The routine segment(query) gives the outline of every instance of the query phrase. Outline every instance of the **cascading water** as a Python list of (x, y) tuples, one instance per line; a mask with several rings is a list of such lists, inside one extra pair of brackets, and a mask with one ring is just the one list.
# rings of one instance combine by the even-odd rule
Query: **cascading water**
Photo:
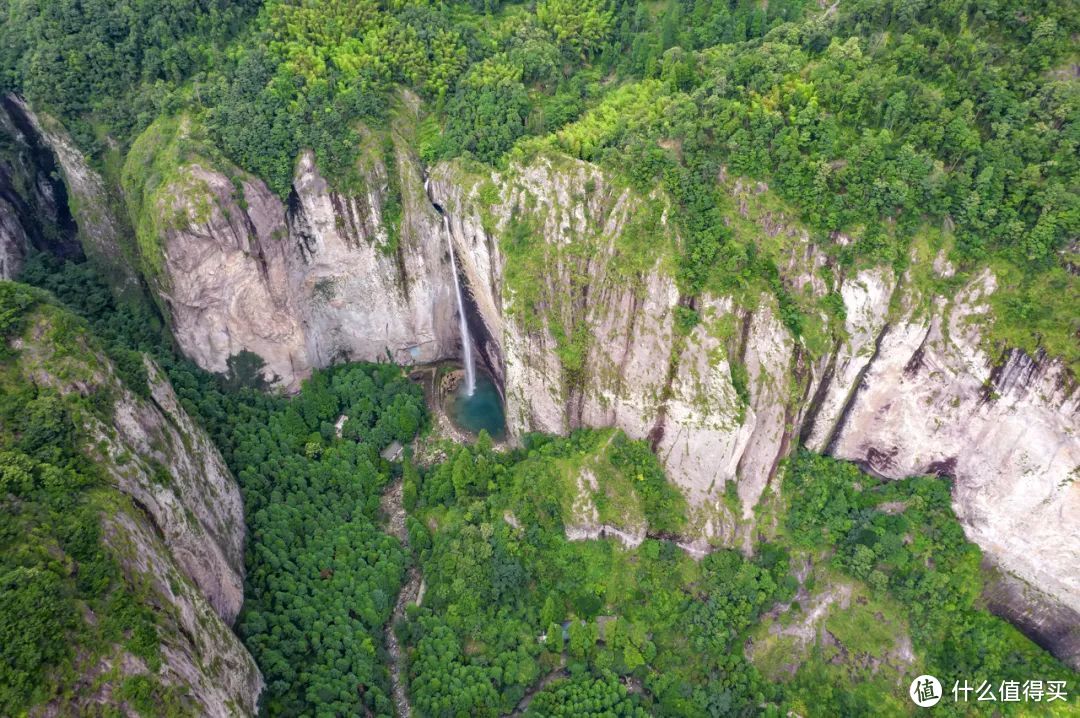
[(500, 391), (487, 373), (477, 374), (471, 338), (453, 244), (453, 238), (448, 216), (441, 206), (432, 199), (428, 190), (430, 182), (425, 177), (424, 188), (433, 207), (442, 218), (442, 225), (450, 255), (457, 305), (465, 374), (465, 380), (458, 390), (446, 396), (447, 415), (458, 428), (475, 435), (485, 432), (498, 442), (506, 436), (506, 420)]
[(455, 288), (459, 319), (459, 326), (462, 344), (463, 360), (465, 371), (464, 395), (470, 398), (474, 393), (476, 384), (475, 367), (470, 335), (466, 317), (462, 291), (460, 285), (448, 217), (444, 213), (442, 216), (444, 232), (446, 236), (451, 260), (453, 279)]

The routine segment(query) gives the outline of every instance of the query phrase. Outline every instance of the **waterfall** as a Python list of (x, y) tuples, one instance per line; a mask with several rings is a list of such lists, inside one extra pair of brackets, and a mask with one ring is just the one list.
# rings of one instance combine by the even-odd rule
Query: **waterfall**
[(463, 297), (458, 274), (448, 217), (444, 212), (442, 216), (444, 232), (446, 236), (452, 265), (452, 271), (457, 303), (464, 365), (465, 369), (465, 396), (472, 396), (475, 388), (475, 368), (470, 335), (467, 322)]

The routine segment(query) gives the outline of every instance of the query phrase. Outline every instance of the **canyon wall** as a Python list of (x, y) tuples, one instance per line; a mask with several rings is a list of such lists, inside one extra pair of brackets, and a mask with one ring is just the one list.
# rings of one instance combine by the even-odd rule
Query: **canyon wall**
[[(675, 278), (679, 242), (663, 195), (644, 196), (590, 164), (550, 153), (498, 173), (463, 161), (433, 166), (427, 181), (407, 146), (399, 140), (388, 153), (365, 151), (361, 186), (348, 195), (331, 192), (309, 153), (299, 159), (292, 196), (281, 204), (255, 178), (242, 178), (242, 204), (227, 177), (194, 163), (183, 166), (195, 179), (168, 184), (166, 216), (186, 217), (162, 231), (165, 269), (158, 285), (183, 348), (205, 367), (219, 372), (240, 348), (261, 355), (284, 387), (291, 388), (312, 368), (351, 358), (416, 363), (459, 356), (447, 241), (438, 213), (445, 212), (466, 296), (467, 316), (480, 358), (503, 390), (510, 435), (539, 431), (564, 433), (581, 426), (617, 426), (634, 438), (648, 439), (693, 507), (693, 546), (752, 545), (760, 499), (772, 489), (781, 460), (801, 441), (811, 449), (852, 460), (886, 479), (931, 472), (955, 478), (955, 507), (970, 537), (1007, 570), (1073, 607), (1080, 606), (1080, 491), (1074, 482), (1080, 457), (1077, 385), (1063, 366), (1048, 357), (989, 353), (980, 330), (990, 319), (986, 299), (997, 281), (989, 271), (953, 280), (955, 291), (946, 298), (911, 271), (901, 277), (886, 266), (835, 267), (796, 221), (768, 208), (766, 187), (723, 177), (734, 223), (774, 255), (783, 284), (815, 326), (795, 338), (772, 291), (751, 282), (737, 290), (682, 297)], [(399, 191), (401, 212), (394, 231), (381, 211), (391, 191)], [(912, 265), (943, 280), (955, 273), (940, 256), (932, 268)], [(391, 187), (384, 156), (396, 161), (397, 189)], [(829, 294), (839, 295), (842, 313), (823, 310)], [(193, 218), (200, 202), (210, 208), (198, 222)], [(282, 326), (281, 341), (267, 329)]]
[[(172, 691), (195, 714), (222, 716), (255, 716), (263, 681), (253, 659), (230, 628), (243, 603), (243, 556), (245, 531), (240, 490), (208, 436), (182, 409), (168, 379), (145, 357), (146, 387), (127, 385), (110, 359), (80, 321), (59, 308), (43, 304), (28, 315), (25, 330), (11, 341), (8, 365), (21, 382), (74, 398), (67, 403), (77, 435), (75, 440), (105, 485), (92, 498), (101, 509), (101, 542), (120, 565), (125, 585), (152, 609), (161, 666), (153, 666), (120, 643), (109, 646), (74, 645), (79, 683), (31, 712), (36, 715), (91, 714), (108, 705), (124, 715), (132, 714), (112, 692), (126, 679), (144, 676)], [(106, 620), (91, 614), (87, 621)]]
[[(357, 169), (358, 184), (353, 192), (332, 192), (309, 152), (298, 159), (292, 192), (283, 203), (259, 180), (217, 159), (188, 119), (155, 122), (135, 143), (124, 166), (124, 190), (143, 257), (144, 273), (183, 350), (203, 368), (224, 374), (244, 352), (263, 359), (263, 378), (293, 391), (312, 368), (348, 360), (393, 361), (404, 364), (423, 363), (452, 355), (458, 338), (453, 324), (454, 306), (446, 244), (438, 241), (440, 218), (425, 196), (419, 166), (400, 144), (386, 152), (380, 140), (372, 135)], [(389, 190), (387, 162), (396, 163), (395, 202), (401, 209), (392, 222), (383, 216)]]
[[(821, 324), (840, 339), (815, 352), (805, 337), (796, 340), (781, 321), (774, 298), (751, 288), (740, 296), (704, 294), (693, 305), (701, 321), (687, 332), (676, 327), (680, 303), (667, 248), (676, 242), (653, 198), (634, 197), (629, 190), (612, 188), (593, 166), (560, 158), (541, 158), (529, 166), (489, 177), (468, 175), (458, 166), (443, 165), (432, 173), (433, 195), (451, 216), (452, 233), (481, 317), (503, 341), (508, 422), (513, 433), (537, 430), (563, 432), (578, 426), (618, 426), (633, 437), (651, 439), (669, 474), (697, 508), (698, 539), (712, 544), (748, 544), (755, 526), (755, 506), (774, 480), (779, 464), (800, 438), (809, 448), (853, 461), (885, 479), (935, 472), (955, 479), (954, 505), (968, 535), (1005, 569), (1075, 609), (1080, 603), (1080, 488), (1075, 483), (1080, 463), (1077, 383), (1058, 361), (1013, 350), (1001, 356), (989, 353), (982, 340), (996, 278), (987, 270), (955, 281), (959, 289), (949, 297), (933, 294), (912, 271), (898, 278), (891, 268), (871, 266), (844, 272), (832, 266), (796, 222), (764, 209), (755, 196), (767, 190), (737, 181), (727, 183), (737, 221), (748, 222), (775, 248), (784, 286), (811, 308), (835, 286), (845, 307), (841, 321), (820, 313)], [(644, 271), (619, 275), (630, 217), (660, 212), (645, 250), (635, 257)], [(512, 247), (524, 214), (535, 219), (529, 227), (534, 257)], [(954, 271), (940, 256), (929, 270), (939, 279), (951, 278)], [(738, 493), (738, 507), (729, 500), (728, 481)], [(571, 338), (586, 336), (578, 354)], [(495, 201), (488, 186), (500, 188)]]
[[(89, 259), (110, 282), (118, 296), (129, 299), (139, 296), (139, 277), (130, 235), (118, 189), (105, 180), (89, 163), (62, 125), (51, 117), (33, 112), (22, 99), (12, 95), (0, 96), (0, 278), (15, 277), (29, 251), (44, 251), (63, 259)], [(13, 248), (17, 248), (15, 261), (4, 261), (5, 256), (12, 257)]]
[(988, 270), (960, 277), (942, 256), (919, 254), (901, 276), (888, 266), (838, 267), (763, 184), (720, 176), (734, 235), (774, 261), (783, 286), (806, 320), (797, 337), (770, 287), (752, 277), (685, 298), (676, 281), (679, 241), (663, 194), (644, 195), (590, 164), (549, 152), (497, 172), (464, 160), (425, 169), (412, 152), (408, 117), (398, 117), (390, 130), (365, 131), (357, 177), (346, 189), (332, 190), (310, 152), (298, 158), (292, 193), (283, 200), (205, 147), (198, 129), (183, 119), (156, 123), (134, 146), (124, 166), (124, 195), (138, 240), (141, 268), (184, 351), (207, 370), (229, 372), (246, 352), (262, 357), (264, 379), (292, 391), (312, 369), (347, 359), (413, 364), (460, 356), (448, 239), (455, 251), (477, 354), (504, 394), (510, 435), (531, 431), (566, 432), (581, 426), (617, 426), (633, 437), (649, 440), (692, 506), (690, 548), (737, 544), (749, 550), (757, 534), (770, 530), (759, 510), (773, 495), (781, 462), (797, 444), (855, 462), (885, 479), (930, 472), (954, 478), (954, 505), (968, 535), (1004, 570), (1074, 610), (1080, 608), (1080, 491), (1075, 482), (1080, 464), (1077, 383), (1054, 358), (986, 347), (987, 299), (998, 281)]
[(81, 258), (83, 252), (75, 233), (76, 227), (70, 211), (66, 183), (58, 177), (56, 157), (35, 129), (34, 116), (14, 97), (0, 96), (0, 279), (10, 279), (18, 275), (31, 251), (47, 251), (60, 257)]

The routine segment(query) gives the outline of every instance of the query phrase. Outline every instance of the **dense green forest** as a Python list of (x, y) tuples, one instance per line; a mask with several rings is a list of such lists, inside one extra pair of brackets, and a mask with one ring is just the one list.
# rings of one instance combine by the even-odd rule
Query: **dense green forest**
[[(865, 657), (909, 634), (916, 665), (947, 683), (976, 676), (1023, 680), (1034, 675), (1076, 686), (1078, 677), (1004, 622), (980, 608), (980, 550), (966, 541), (950, 506), (948, 481), (932, 477), (880, 483), (846, 463), (801, 451), (788, 462), (781, 498), (783, 518), (771, 539), (758, 545), (751, 559), (734, 550), (718, 550), (697, 561), (675, 544), (686, 509), (649, 447), (614, 430), (582, 430), (564, 438), (530, 434), (516, 450), (496, 449), (484, 433), (471, 447), (441, 441), (429, 459), (390, 462), (379, 453), (393, 441), (408, 442), (428, 425), (420, 389), (391, 365), (348, 365), (316, 373), (294, 399), (279, 398), (250, 386), (251, 377), (209, 375), (177, 358), (151, 311), (118, 304), (89, 266), (38, 258), (25, 275), (80, 312), (114, 358), (140, 347), (166, 368), (185, 406), (210, 429), (242, 486), (248, 525), (246, 604), (236, 627), (268, 681), (262, 707), (267, 715), (392, 714), (385, 631), (394, 630), (402, 644), (412, 709), (420, 716), (500, 715), (577, 716), (872, 715), (909, 712), (905, 687), (893, 665), (868, 670)], [(66, 550), (82, 557), (94, 544), (93, 468), (72, 447), (69, 411), (59, 398), (22, 389), (4, 402), (4, 488), (22, 507), (5, 540), (27, 548), (5, 553), (9, 584), (29, 572), (41, 577), (4, 593), (4, 631), (24, 624), (16, 617), (30, 604), (47, 606), (33, 632), (4, 643), (19, 678), (4, 688), (7, 705), (32, 700), (39, 677), (70, 660), (56, 637), (78, 631), (60, 600), (108, 601), (101, 611), (124, 626), (139, 625), (140, 606), (110, 588), (110, 562), (102, 556), (99, 570), (56, 576), (35, 532), (28, 542), (24, 520), (47, 527)], [(639, 513), (652, 528), (642, 545), (628, 549), (615, 540), (568, 541), (564, 531), (574, 512), (566, 486), (585, 467), (603, 479), (611, 523)], [(825, 646), (772, 646), (768, 627), (804, 620), (801, 604), (840, 586), (853, 587), (863, 599), (830, 618), (829, 629), (844, 641), (840, 655)], [(38, 290), (2, 283), (5, 332), (16, 332), (27, 308), (54, 301)], [(394, 480), (401, 480), (408, 538), (406, 546), (388, 534), (379, 497)], [(390, 612), (409, 565), (418, 568), (427, 587), (422, 601), (391, 627)], [(1004, 713), (1021, 715), (1054, 705), (999, 704)], [(154, 653), (152, 618), (142, 641), (132, 649)], [(775, 673), (777, 655), (798, 670)], [(897, 627), (872, 640), (874, 624)], [(938, 709), (965, 715), (963, 703)], [(134, 387), (140, 376), (124, 372)]]
[[(393, 441), (409, 441), (425, 423), (425, 410), (418, 386), (405, 380), (400, 369), (388, 365), (344, 367), (315, 375), (298, 398), (287, 400), (262, 392), (250, 373), (215, 377), (178, 358), (161, 323), (146, 305), (118, 304), (104, 281), (86, 264), (60, 263), (41, 255), (24, 272), (24, 278), (47, 288), (88, 319), (114, 358), (147, 351), (167, 372), (183, 405), (210, 431), (242, 486), (248, 532), (246, 602), (236, 628), (256, 659), (268, 685), (263, 699), (268, 713), (276, 715), (352, 715), (362, 704), (381, 715), (390, 713), (382, 634), (401, 581), (405, 558), (395, 538), (386, 535), (376, 523), (380, 493), (394, 471), (378, 453)], [(349, 417), (338, 435), (334, 422), (343, 414)], [(129, 384), (137, 387), (138, 376), (127, 376)]]
[[(723, 221), (724, 198), (714, 180), (722, 170), (770, 181), (843, 265), (871, 259), (906, 267), (914, 239), (930, 237), (966, 269), (992, 261), (1002, 285), (995, 297), (994, 339), (1032, 350), (1040, 345), (1077, 367), (1075, 239), (1080, 229), (1080, 101), (1072, 72), (1080, 14), (1069, 0), (990, 0), (943, 2), (848, 0), (825, 7), (802, 0), (674, 0), (640, 3), (629, 0), (540, 0), (536, 3), (306, 0), (177, 3), (10, 0), (0, 6), (0, 88), (22, 92), (41, 109), (56, 113), (99, 158), (126, 145), (156, 117), (181, 112), (197, 115), (224, 154), (286, 195), (299, 149), (314, 147), (322, 168), (342, 187), (350, 182), (359, 145), (357, 123), (384, 124), (397, 86), (412, 87), (431, 111), (417, 141), (424, 161), (464, 155), (499, 166), (549, 146), (598, 163), (647, 189), (661, 184), (680, 208), (675, 218), (682, 236), (680, 286), (687, 298), (709, 289), (727, 290), (776, 272), (752, 245), (736, 242)], [(799, 334), (803, 319), (779, 282), (770, 279), (791, 329)], [(830, 242), (839, 232), (858, 237), (856, 243)]]
[[(33, 379), (33, 357), (16, 347), (31, 318), (50, 321), (57, 346), (72, 355), (91, 345), (108, 357), (124, 387), (148, 397), (146, 355), (164, 370), (185, 410), (208, 432), (241, 487), (247, 529), (245, 603), (234, 628), (266, 678), (259, 708), (267, 716), (395, 715), (390, 637), (401, 644), (401, 675), (416, 716), (856, 716), (912, 714), (907, 682), (918, 671), (942, 680), (1066, 680), (1070, 703), (997, 703), (1001, 715), (1074, 714), (1080, 677), (983, 606), (982, 552), (966, 539), (951, 506), (949, 480), (930, 476), (883, 483), (847, 463), (799, 450), (784, 462), (751, 551), (719, 549), (697, 558), (683, 549), (689, 509), (648, 444), (613, 429), (579, 430), (562, 437), (531, 434), (498, 446), (485, 433), (468, 445), (439, 438), (421, 387), (392, 364), (347, 364), (316, 371), (292, 398), (267, 390), (255, 355), (238, 354), (223, 375), (210, 374), (183, 357), (153, 302), (119, 299), (91, 262), (64, 262), (41, 252), (29, 258), (18, 283), (0, 282), (0, 712), (16, 716), (70, 689), (86, 661), (119, 645), (157, 672), (165, 626), (102, 538), (103, 516), (131, 510), (90, 457), (87, 417), (110, 424), (110, 395), (62, 394)], [(5, 0), (0, 3), (0, 92), (16, 92), (61, 121), (106, 180), (120, 188), (122, 159), (151, 124), (193, 117), (206, 145), (287, 198), (300, 150), (311, 148), (334, 187), (353, 188), (365, 127), (386, 129), (405, 91), (420, 99), (415, 151), (424, 165), (455, 158), (499, 170), (552, 151), (593, 162), (644, 194), (662, 190), (680, 240), (676, 260), (679, 332), (696, 326), (695, 298), (760, 286), (775, 296), (783, 324), (800, 340), (821, 309), (801, 307), (770, 257), (731, 228), (727, 174), (762, 180), (795, 212), (835, 264), (848, 269), (882, 262), (903, 273), (920, 243), (944, 251), (960, 271), (933, 288), (946, 297), (985, 265), (999, 277), (989, 336), (998, 348), (1042, 349), (1080, 370), (1077, 238), (1080, 234), (1080, 86), (1075, 79), (1080, 13), (1072, 0), (843, 0), (833, 4), (798, 0), (451, 0), (166, 0)], [(596, 515), (606, 526), (648, 528), (639, 546), (609, 536), (572, 542), (583, 472), (597, 478)], [(117, 685), (117, 696), (143, 716), (191, 709), (184, 691), (142, 678)], [(394, 536), (383, 500), (400, 483), (407, 541)], [(423, 577), (423, 599), (393, 619), (399, 594), (412, 575)], [(983, 715), (982, 706), (944, 702), (938, 714)], [(746, 367), (732, 383), (745, 404)]]

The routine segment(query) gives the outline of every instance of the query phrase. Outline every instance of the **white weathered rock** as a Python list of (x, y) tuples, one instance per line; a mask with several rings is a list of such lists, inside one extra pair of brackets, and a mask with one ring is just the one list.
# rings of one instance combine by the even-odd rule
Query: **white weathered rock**
[(392, 243), (382, 214), (386, 183), (386, 168), (376, 159), (365, 181), (366, 194), (344, 195), (332, 191), (317, 170), (312, 153), (304, 153), (299, 161), (294, 182), (295, 203), (291, 203), (289, 221), (291, 252), (288, 258), (288, 289), (304, 327), (308, 363), (320, 367), (342, 360), (392, 361), (403, 364), (425, 363), (453, 354), (459, 340), (452, 328), (455, 306), (446, 245), (438, 242), (442, 220), (418, 190), (422, 181), (414, 163), (399, 161), (399, 175), (405, 193), (411, 193), (407, 220), (402, 222), (397, 239)]
[(846, 312), (845, 327), (846, 339), (835, 353), (826, 372), (819, 396), (819, 404), (812, 430), (805, 440), (807, 447), (820, 452), (826, 449), (831, 438), (830, 432), (838, 420), (848, 398), (848, 393), (870, 362), (876, 349), (876, 341), (885, 328), (888, 317), (889, 304), (896, 282), (893, 272), (883, 267), (860, 271), (841, 285), (841, 292)]
[(1080, 461), (1080, 435), (1077, 418), (1080, 410), (1080, 391), (1063, 366), (1042, 356), (1033, 357), (1011, 350), (998, 368), (981, 348), (979, 325), (988, 320), (985, 298), (995, 287), (994, 277), (986, 270), (959, 293), (951, 307), (942, 300), (928, 322), (906, 317), (888, 330), (838, 431), (831, 454), (858, 461), (882, 477), (895, 478), (926, 473), (940, 473), (955, 477), (954, 506), (968, 536), (1009, 571), (1034, 584), (1072, 608), (1080, 608), (1080, 577), (1074, 569), (1080, 564), (1080, 487), (1075, 482)]
[[(1076, 467), (1079, 463), (1076, 387), (1063, 368), (1048, 359), (1013, 353), (998, 373), (982, 347), (985, 296), (994, 286), (986, 274), (950, 303), (923, 301), (887, 267), (867, 268), (844, 278), (796, 225), (769, 214), (764, 233), (783, 246), (781, 277), (791, 293), (819, 298), (837, 284), (846, 310), (845, 336), (833, 352), (814, 357), (789, 335), (768, 298), (749, 309), (737, 308), (730, 298), (703, 296), (697, 299), (702, 322), (685, 337), (678, 337), (674, 319), (680, 299), (669, 257), (678, 239), (663, 220), (646, 247), (625, 245), (631, 224), (663, 202), (640, 197), (587, 163), (543, 156), (503, 172), (472, 174), (458, 162), (432, 168), (428, 193), (447, 214), (479, 354), (504, 391), (510, 434), (534, 430), (564, 433), (580, 426), (616, 426), (632, 437), (651, 439), (673, 482), (682, 488), (694, 506), (695, 547), (749, 540), (754, 507), (801, 434), (808, 446), (856, 461), (887, 478), (938, 470), (956, 477), (955, 505), (970, 537), (1008, 568), (1074, 608), (1080, 604), (1075, 567), (1078, 557)], [(455, 357), (459, 352), (443, 231), (437, 213), (418, 197), (404, 197), (399, 265), (380, 253), (380, 169), (372, 162), (365, 199), (335, 199), (307, 157), (297, 172), (298, 211), (290, 225), (290, 247), (306, 246), (307, 265), (286, 259), (291, 310), (304, 328), (306, 366), (382, 353), (401, 363)], [(524, 221), (538, 266), (518, 266), (508, 245)], [(333, 278), (335, 291), (327, 306), (315, 306), (314, 287), (322, 278)], [(748, 376), (745, 407), (731, 379), (736, 359)], [(413, 163), (399, 160), (403, 191), (420, 183)], [(740, 511), (726, 503), (726, 482), (737, 481)], [(533, 294), (519, 297), (517, 272), (528, 272)], [(577, 331), (584, 333), (583, 352), (567, 345)], [(953, 271), (943, 259), (934, 263), (940, 275)], [(744, 338), (725, 328), (744, 327)]]
[(151, 279), (169, 317), (175, 338), (188, 356), (203, 368), (220, 373), (228, 371), (228, 359), (245, 351), (259, 355), (265, 361), (264, 374), (267, 379), (279, 378), (287, 387), (295, 389), (310, 367), (297, 308), (287, 290), (287, 238), (283, 206), (261, 181), (246, 178), (240, 187), (246, 208), (241, 208), (233, 182), (221, 174), (194, 163), (182, 169), (173, 183), (157, 192), (160, 205), (154, 210), (165, 219), (160, 274)]
[(744, 349), (744, 361), (749, 377), (750, 412), (746, 426), (752, 426), (752, 433), (738, 464), (738, 491), (743, 510), (743, 518), (749, 520), (766, 484), (775, 475), (778, 460), (786, 454), (786, 442), (794, 429), (788, 420), (789, 403), (794, 377), (791, 369), (795, 347), (794, 341), (771, 308), (770, 298), (763, 296), (756, 311), (752, 314)]
[(723, 493), (726, 482), (735, 480), (739, 457), (745, 449), (751, 432), (740, 423), (741, 402), (732, 382), (732, 370), (724, 341), (713, 330), (720, 321), (738, 322), (739, 317), (731, 300), (706, 298), (702, 301), (701, 312), (706, 321), (694, 328), (672, 378), (661, 435), (657, 437), (656, 450), (666, 467), (670, 478), (683, 488), (692, 504), (702, 503)]

